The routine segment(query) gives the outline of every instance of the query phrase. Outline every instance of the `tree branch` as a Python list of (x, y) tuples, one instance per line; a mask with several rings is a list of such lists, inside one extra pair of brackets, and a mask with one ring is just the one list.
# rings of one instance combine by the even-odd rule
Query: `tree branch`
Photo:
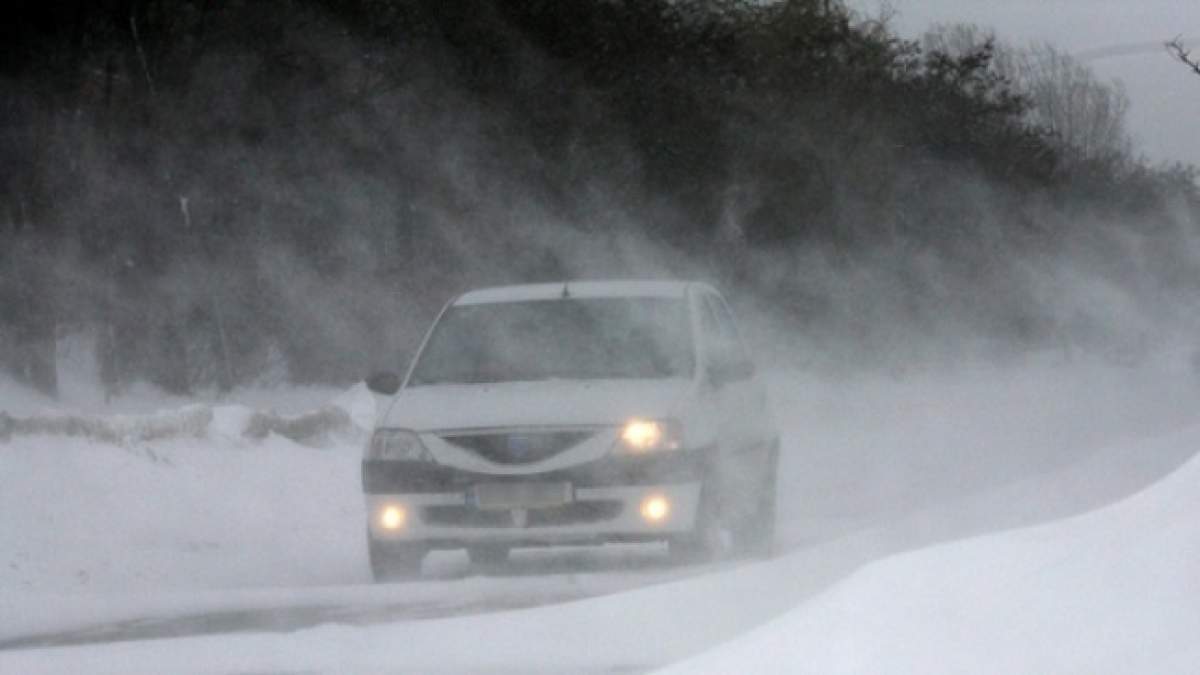
[(1179, 36), (1178, 36), (1164, 44), (1168, 52), (1175, 58), (1187, 66), (1198, 75), (1200, 75), (1200, 59), (1192, 58), (1191, 51), (1187, 49)]

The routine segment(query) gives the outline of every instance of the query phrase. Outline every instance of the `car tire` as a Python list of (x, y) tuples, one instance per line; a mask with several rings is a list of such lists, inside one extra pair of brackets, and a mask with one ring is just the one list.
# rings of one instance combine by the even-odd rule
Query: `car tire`
[(759, 498), (753, 516), (741, 527), (734, 532), (734, 545), (740, 553), (757, 557), (768, 557), (773, 553), (777, 515), (777, 485), (778, 445), (775, 445), (769, 455), (767, 472), (763, 483), (758, 491)]
[(722, 524), (721, 511), (719, 503), (714, 492), (710, 487), (711, 482), (707, 481), (702, 488), (694, 526), (692, 531), (668, 540), (668, 554), (671, 561), (677, 564), (696, 564), (710, 561), (718, 558), (729, 548), (726, 542), (727, 534)]
[(423, 560), (427, 552), (424, 546), (409, 542), (382, 542), (368, 537), (368, 552), (371, 571), (375, 581), (381, 583), (414, 579), (420, 577)]
[(502, 566), (509, 560), (510, 547), (500, 544), (482, 544), (467, 547), (467, 554), (472, 566), (486, 570), (493, 570)]

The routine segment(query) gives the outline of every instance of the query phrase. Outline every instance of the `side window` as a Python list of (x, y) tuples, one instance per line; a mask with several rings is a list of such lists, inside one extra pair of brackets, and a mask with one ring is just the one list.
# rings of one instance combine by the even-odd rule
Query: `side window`
[(746, 360), (745, 353), (728, 310), (718, 298), (710, 295), (703, 295), (702, 323), (709, 355), (713, 363), (735, 364)]

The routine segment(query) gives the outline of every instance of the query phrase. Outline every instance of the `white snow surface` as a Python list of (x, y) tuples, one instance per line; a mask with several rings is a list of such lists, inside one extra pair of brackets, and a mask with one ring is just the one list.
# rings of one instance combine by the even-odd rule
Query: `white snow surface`
[[(835, 673), (1195, 673), (1200, 671), (1200, 495), (1200, 459), (1193, 459), (1176, 473), (1118, 504), (1080, 516), (1040, 526), (970, 539), (895, 556), (872, 563), (812, 600), (740, 638), (661, 672), (665, 674), (754, 672)], [(1200, 425), (1137, 445), (1139, 453), (1154, 454), (1164, 446), (1200, 448)]]
[[(331, 402), (363, 427), (375, 414), (376, 399), (363, 390), (247, 392), (221, 400), (205, 433), (195, 437), (117, 444), (50, 436), (24, 436), (0, 443), (0, 673), (206, 673), (259, 672), (402, 673), (640, 672), (676, 663), (679, 672), (925, 673), (930, 672), (1200, 672), (1200, 571), (1200, 463), (1200, 387), (1181, 359), (1165, 358), (1132, 369), (1050, 360), (1041, 363), (881, 376), (828, 377), (783, 370), (772, 377), (772, 403), (784, 431), (778, 555), (766, 561), (739, 561), (675, 570), (658, 565), (663, 550), (653, 546), (518, 552), (512, 571), (498, 576), (475, 575), (458, 552), (431, 556), (422, 582), (379, 586), (368, 583), (358, 471), (360, 444), (338, 437), (311, 448), (274, 435), (256, 441), (242, 435), (248, 414), (266, 407), (298, 414)], [(196, 615), (216, 617), (241, 610), (293, 610), (328, 609), (328, 618), (306, 628), (255, 624), (230, 633), (64, 646), (2, 647), (13, 639)], [(196, 404), (143, 391), (108, 403), (91, 398), (52, 402), (0, 381), (0, 409), (15, 414), (74, 413), (107, 417)]]

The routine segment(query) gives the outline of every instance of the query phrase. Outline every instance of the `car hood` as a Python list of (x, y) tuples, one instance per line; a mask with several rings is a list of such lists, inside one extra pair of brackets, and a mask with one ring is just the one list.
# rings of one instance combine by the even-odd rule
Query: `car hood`
[(412, 429), (419, 432), (436, 430), (536, 426), (615, 425), (634, 417), (662, 418), (672, 416), (679, 401), (686, 394), (692, 383), (684, 379), (654, 380), (549, 381), (458, 385), (426, 385), (401, 390), (379, 421), (379, 426)]

